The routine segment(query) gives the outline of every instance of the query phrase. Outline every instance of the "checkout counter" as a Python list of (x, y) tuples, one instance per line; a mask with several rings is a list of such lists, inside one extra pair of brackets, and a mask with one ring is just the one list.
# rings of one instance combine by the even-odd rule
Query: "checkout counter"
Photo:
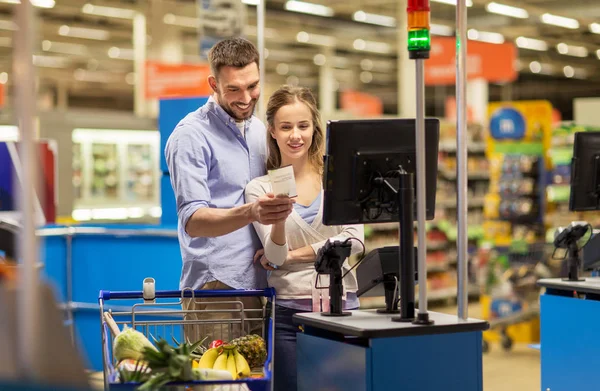
[(474, 319), (460, 320), (454, 315), (429, 312), (433, 325), (416, 325), (409, 322), (403, 323), (391, 321), (395, 315), (378, 313), (374, 310), (358, 311), (347, 317), (326, 317), (319, 313), (295, 314), (296, 322), (303, 326), (305, 332), (298, 334), (297, 354), (298, 390), (308, 390), (325, 389), (329, 390), (384, 391), (395, 389), (404, 391), (413, 390), (480, 391), (483, 387), (482, 370), (482, 331), (488, 328), (488, 322)]
[[(481, 391), (483, 387), (482, 370), (482, 332), (490, 326), (486, 321), (426, 311), (426, 270), (424, 257), (415, 257), (414, 237), (415, 171), (415, 133), (414, 120), (390, 120), (374, 120), (335, 121), (328, 123), (327, 154), (325, 158), (324, 199), (323, 221), (325, 225), (391, 222), (399, 222), (399, 245), (373, 250), (357, 264), (358, 296), (362, 296), (372, 289), (382, 287), (386, 302), (386, 309), (343, 312), (341, 306), (341, 265), (350, 253), (347, 242), (330, 241), (318, 252), (315, 267), (318, 273), (329, 275), (330, 308), (319, 312), (296, 314), (294, 320), (304, 331), (297, 334), (297, 368), (298, 390), (381, 391), (395, 389), (405, 391), (416, 390)], [(439, 132), (439, 122), (434, 119), (425, 119), (426, 144), (423, 155), (428, 167), (422, 178), (426, 183), (426, 194), (419, 201), (428, 220), (434, 216)], [(415, 279), (419, 284), (419, 309), (415, 308)]]
[[(555, 247), (565, 251), (567, 269), (566, 278), (543, 279), (538, 281), (538, 285), (546, 290), (540, 299), (541, 349), (541, 380), (542, 390), (551, 391), (590, 391), (600, 389), (599, 381), (594, 375), (600, 367), (600, 340), (598, 336), (598, 324), (600, 324), (600, 277), (580, 277), (580, 270), (591, 270), (595, 275), (600, 268), (600, 232), (585, 222), (574, 222), (568, 227), (557, 229), (554, 241)], [(600, 209), (600, 132), (580, 132), (575, 134), (573, 157), (571, 168), (571, 183), (569, 209), (573, 211), (596, 211)]]

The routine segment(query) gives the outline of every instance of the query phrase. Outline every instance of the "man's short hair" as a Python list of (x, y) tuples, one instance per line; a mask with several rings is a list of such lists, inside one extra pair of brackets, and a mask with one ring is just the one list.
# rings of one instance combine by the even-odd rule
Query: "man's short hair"
[(257, 49), (253, 43), (243, 38), (237, 37), (220, 41), (213, 46), (208, 53), (208, 57), (213, 75), (217, 76), (222, 67), (227, 66), (242, 68), (254, 62), (259, 66), (259, 54)]

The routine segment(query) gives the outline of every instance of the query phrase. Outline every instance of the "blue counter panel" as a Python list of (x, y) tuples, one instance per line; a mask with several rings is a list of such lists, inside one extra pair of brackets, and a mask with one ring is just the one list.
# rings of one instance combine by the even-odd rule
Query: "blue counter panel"
[(162, 172), (166, 173), (168, 170), (164, 154), (166, 143), (170, 135), (181, 119), (183, 119), (187, 114), (196, 110), (208, 101), (208, 97), (196, 97), (192, 98), (163, 99), (159, 101), (159, 107), (158, 124), (161, 140), (161, 161), (160, 166)]
[[(332, 390), (372, 391), (370, 367), (370, 349), (364, 347), (342, 343), (323, 338), (298, 333), (297, 356), (298, 390)], [(315, 354), (320, 357), (315, 360)], [(274, 362), (275, 367), (278, 362)]]
[(176, 227), (178, 222), (177, 210), (175, 197), (173, 189), (170, 181), (170, 177), (168, 173), (165, 173), (161, 178), (161, 206), (162, 210), (161, 223), (163, 225), (171, 225)]
[(43, 274), (48, 282), (55, 290), (56, 299), (64, 303), (67, 299), (67, 251), (66, 238), (62, 236), (39, 237), (40, 245), (40, 258), (44, 264), (44, 269)]
[(590, 391), (599, 389), (597, 374), (600, 367), (600, 341), (598, 337), (598, 325), (600, 325), (600, 301), (582, 299), (544, 294), (540, 298), (541, 310), (540, 314), (541, 328), (541, 360), (542, 390), (563, 391)]
[(298, 362), (298, 391), (310, 391), (320, 389), (347, 391), (432, 391), (436, 390), (455, 391), (483, 391), (482, 366), (482, 331), (467, 332), (386, 338), (371, 338), (365, 346), (330, 339), (302, 333), (298, 334), (297, 356)]
[(115, 291), (134, 290), (141, 291), (143, 278), (152, 277), (156, 280), (156, 290), (178, 290), (182, 264), (179, 244), (177, 238), (169, 237), (142, 237), (138, 236), (124, 237), (84, 235), (73, 238), (73, 300), (77, 302), (97, 303), (99, 290), (111, 290)]

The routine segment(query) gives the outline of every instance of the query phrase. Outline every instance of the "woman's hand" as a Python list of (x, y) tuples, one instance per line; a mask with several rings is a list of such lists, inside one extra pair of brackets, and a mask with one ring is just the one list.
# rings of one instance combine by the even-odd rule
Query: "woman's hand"
[(254, 263), (258, 262), (256, 261), (258, 260), (263, 268), (266, 270), (271, 271), (276, 270), (271, 264), (264, 254), (264, 249), (259, 249), (255, 254), (254, 259)]

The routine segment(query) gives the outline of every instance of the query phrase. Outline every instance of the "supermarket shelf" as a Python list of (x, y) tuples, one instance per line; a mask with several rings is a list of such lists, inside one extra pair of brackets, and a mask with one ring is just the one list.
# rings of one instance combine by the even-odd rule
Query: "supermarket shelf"
[(554, 185), (550, 185), (546, 187), (547, 197), (549, 202), (568, 202), (570, 195), (570, 184), (563, 184), (559, 185), (555, 183)]

